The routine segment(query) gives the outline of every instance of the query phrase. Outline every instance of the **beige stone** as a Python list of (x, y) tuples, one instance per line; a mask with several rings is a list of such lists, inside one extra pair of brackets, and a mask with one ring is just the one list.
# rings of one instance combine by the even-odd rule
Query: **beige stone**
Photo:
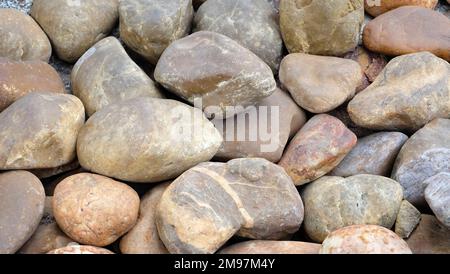
[(256, 254), (318, 254), (321, 247), (321, 244), (293, 241), (272, 241), (255, 240), (251, 241), (247, 241), (229, 246), (221, 250), (220, 250), (219, 254), (247, 254), (251, 255)]
[(400, 208), (395, 225), (395, 233), (402, 238), (408, 238), (419, 223), (421, 218), (421, 212), (417, 209), (411, 204), (407, 200), (403, 200), (401, 204)]

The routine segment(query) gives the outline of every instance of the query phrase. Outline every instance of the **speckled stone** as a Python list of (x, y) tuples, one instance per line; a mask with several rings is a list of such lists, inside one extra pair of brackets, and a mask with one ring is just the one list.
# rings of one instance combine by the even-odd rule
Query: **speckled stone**
[(321, 244), (293, 241), (272, 241), (254, 240), (252, 241), (247, 241), (229, 246), (223, 249), (218, 252), (220, 254), (318, 254), (321, 247)]
[(402, 238), (408, 238), (419, 223), (421, 219), (421, 214), (419, 210), (418, 210), (411, 204), (407, 200), (403, 200), (401, 204), (399, 212), (396, 220), (395, 227), (395, 233)]
[(450, 229), (450, 172), (443, 172), (427, 179), (423, 184), (427, 185), (424, 193), (427, 202), (430, 207), (435, 214), (436, 218), (445, 226)]

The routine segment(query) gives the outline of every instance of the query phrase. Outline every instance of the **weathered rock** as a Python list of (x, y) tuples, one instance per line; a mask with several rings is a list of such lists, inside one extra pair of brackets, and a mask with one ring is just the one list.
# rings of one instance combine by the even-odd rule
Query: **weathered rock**
[(416, 131), (434, 118), (443, 118), (450, 117), (450, 65), (445, 61), (427, 52), (423, 52), (397, 57), (390, 61), (383, 71), (369, 87), (355, 96), (348, 106), (348, 111), (352, 120), (360, 126), (378, 130), (399, 130)]
[(193, 17), (193, 13), (192, 0), (122, 0), (119, 7), (120, 17), (120, 34), (121, 38), (130, 48), (144, 57), (151, 63), (156, 64), (164, 50), (173, 42), (189, 34)]
[(22, 169), (51, 168), (60, 166), (69, 163), (74, 160), (76, 143), (78, 132), (84, 122), (84, 108), (80, 100), (72, 95), (60, 94), (44, 92), (33, 92), (21, 98), (14, 103), (0, 114), (0, 169)]
[(447, 38), (450, 36), (450, 19), (438, 12), (430, 9), (421, 7), (404, 6), (383, 14), (373, 20), (367, 24), (364, 30), (363, 38), (365, 47), (372, 51), (395, 56), (424, 51), (428, 51), (450, 62), (450, 39)]
[(333, 232), (323, 243), (320, 252), (322, 254), (410, 254), (412, 253), (407, 243), (391, 231), (383, 227), (374, 225), (356, 225), (343, 228)]
[(337, 229), (352, 225), (367, 225), (372, 224), (390, 228), (394, 225), (403, 197), (402, 188), (398, 183), (388, 178), (374, 175), (358, 175), (347, 178), (337, 177), (324, 177), (306, 186), (302, 194), (305, 206), (305, 214), (304, 227), (307, 234), (311, 239), (317, 242), (321, 242), (332, 232)]
[(120, 251), (124, 254), (166, 254), (168, 252), (163, 243), (160, 239), (158, 233), (155, 221), (156, 208), (164, 192), (169, 185), (169, 183), (165, 183), (154, 187), (141, 198), (138, 222), (136, 224), (120, 241)]
[(337, 118), (324, 114), (314, 116), (308, 121), (292, 140), (284, 154), (279, 164), (283, 167), (293, 180), (296, 185), (302, 185), (310, 182), (326, 174), (335, 168), (351, 150), (357, 144), (357, 137), (349, 130)]
[(277, 20), (277, 15), (276, 11), (267, 0), (255, 0), (251, 1), (231, 0), (210, 0), (199, 8), (195, 16), (195, 31), (199, 31), (203, 30), (216, 32), (225, 35), (238, 42), (245, 47), (253, 52), (271, 67), (273, 71), (277, 71), (283, 54), (283, 43)]
[(428, 124), (423, 128), (416, 132), (405, 144), (400, 151), (393, 168), (392, 178), (397, 181), (403, 186), (405, 198), (415, 206), (421, 206), (426, 205), (424, 195), (424, 191), (427, 186), (425, 180), (441, 172), (450, 172), (450, 119), (436, 119)]
[(380, 15), (391, 10), (404, 6), (419, 6), (431, 9), (435, 8), (439, 0), (365, 0), (365, 11), (371, 15), (375, 17)]
[[(219, 114), (228, 106), (246, 106), (255, 104), (260, 100), (271, 95), (276, 89), (276, 84), (270, 67), (253, 53), (228, 37), (217, 33), (206, 31), (200, 31), (173, 43), (165, 50), (156, 67), (154, 75), (157, 82), (161, 83), (164, 87), (192, 103), (201, 98), (201, 103), (206, 113), (214, 113)], [(236, 112), (226, 113), (232, 116)]]
[(0, 9), (0, 57), (6, 57), (13, 60), (19, 61), (40, 60), (46, 62), (48, 62), (52, 52), (52, 48), (49, 40), (46, 35), (35, 21), (31, 17), (24, 13), (14, 9)]
[(396, 158), (401, 148), (408, 139), (408, 136), (399, 132), (380, 132), (365, 137), (358, 140), (357, 144), (335, 169), (329, 175), (346, 177), (359, 174), (368, 174), (385, 176), (389, 177)]
[(56, 71), (51, 66), (44, 62), (40, 61), (15, 61), (5, 58), (0, 58), (0, 112), (20, 98), (31, 92), (39, 91), (61, 93), (65, 92), (64, 84)]
[(67, 178), (56, 186), (52, 204), (55, 218), (60, 228), (71, 238), (80, 243), (98, 246), (105, 246), (112, 243), (131, 229), (135, 224), (137, 220), (140, 200), (138, 195), (132, 188), (127, 185), (99, 175), (85, 173), (81, 173)]
[(220, 250), (219, 254), (318, 254), (321, 246), (320, 244), (294, 241), (273, 241), (253, 240), (251, 241), (247, 241), (229, 246), (221, 250)]
[(152, 97), (161, 98), (162, 95), (153, 82), (145, 73), (128, 55), (118, 40), (113, 37), (109, 37), (100, 41), (87, 51), (78, 61), (73, 68), (71, 77), (72, 83), (73, 93), (82, 100), (85, 106), (87, 114), (90, 116), (105, 106), (115, 103), (120, 102), (139, 97)]
[(445, 226), (450, 229), (450, 172), (443, 172), (427, 179), (423, 184), (427, 185), (424, 193), (427, 202), (430, 207), (435, 214), (436, 218)]
[(41, 169), (33, 169), (27, 170), (32, 173), (40, 179), (45, 179), (58, 175), (75, 170), (80, 168), (79, 162), (75, 158), (75, 160), (67, 164), (57, 167), (53, 168)]
[(40, 223), (32, 237), (22, 246), (18, 253), (23, 254), (44, 254), (55, 249), (62, 248), (66, 246), (73, 241), (60, 230), (54, 218), (53, 214), (52, 205), (52, 197), (46, 197), (45, 201), (44, 214), (40, 222)]
[(93, 246), (81, 245), (76, 244), (72, 244), (65, 247), (53, 250), (47, 253), (48, 254), (61, 254), (68, 255), (85, 254), (83, 255), (90, 254), (104, 254), (102, 255), (109, 254), (114, 254), (114, 253), (107, 249), (102, 248)]
[(364, 20), (364, 7), (363, 0), (337, 0), (333, 1), (311, 0), (306, 1), (290, 0), (285, 0), (280, 2), (280, 23), (282, 35), (287, 48), (292, 53), (299, 52), (311, 54), (340, 56), (354, 49), (358, 44), (360, 30)]
[(302, 109), (293, 101), (287, 93), (277, 88), (274, 94), (258, 102), (255, 107), (251, 107), (247, 110), (225, 120), (219, 119), (212, 120), (215, 125), (222, 133), (224, 141), (215, 157), (224, 160), (229, 160), (237, 158), (248, 158), (255, 157), (264, 158), (275, 163), (279, 161), (290, 137), (296, 134), (306, 122), (306, 116)]
[(43, 186), (39, 179), (29, 172), (23, 171), (13, 171), (0, 174), (0, 254), (10, 254), (14, 253), (31, 237), (38, 226), (44, 211), (45, 195)]
[(280, 167), (266, 160), (257, 158), (234, 159), (227, 163), (202, 163), (184, 173), (170, 185), (164, 193), (157, 208), (156, 221), (160, 237), (169, 251), (173, 253), (214, 253), (229, 239), (236, 234), (243, 237), (254, 239), (281, 239), (297, 231), (303, 221), (303, 205), (300, 197), (291, 180)]
[(32, 17), (38, 22), (50, 39), (55, 51), (59, 58), (69, 63), (73, 63), (91, 47), (98, 41), (107, 36), (113, 28), (118, 18), (118, 10), (119, 0), (62, 0), (58, 1), (50, 0), (34, 0), (31, 12)]
[(313, 113), (322, 113), (330, 111), (336, 108), (355, 95), (356, 89), (360, 84), (362, 80), (361, 68), (357, 62), (343, 58), (318, 56), (299, 53), (295, 53), (285, 57), (281, 63), (279, 76), (281, 82), (289, 91), (295, 100), (300, 106)]
[(434, 216), (425, 214), (421, 216), (421, 221), (418, 226), (411, 235), (407, 242), (414, 254), (450, 254), (450, 229), (441, 224)]
[(411, 204), (407, 200), (403, 200), (401, 204), (395, 225), (395, 233), (402, 238), (408, 238), (413, 231), (419, 223), (421, 218), (421, 214), (419, 210), (418, 210)]
[(136, 98), (121, 103), (113, 104), (99, 111), (92, 116), (81, 130), (78, 137), (77, 150), (78, 156), (81, 166), (96, 173), (132, 182), (159, 182), (175, 178), (183, 172), (201, 162), (210, 160), (218, 150), (222, 142), (222, 137), (210, 121), (205, 118), (203, 113), (199, 110), (177, 101), (171, 100), (147, 98)]

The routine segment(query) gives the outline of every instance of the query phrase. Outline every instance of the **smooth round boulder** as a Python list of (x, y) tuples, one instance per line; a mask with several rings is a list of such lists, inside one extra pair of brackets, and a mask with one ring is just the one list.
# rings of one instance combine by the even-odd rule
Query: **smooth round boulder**
[(110, 105), (95, 113), (86, 123), (80, 131), (77, 144), (77, 154), (81, 166), (96, 173), (126, 181), (150, 183), (173, 179), (185, 171), (201, 162), (208, 161), (215, 155), (222, 142), (222, 136), (200, 110), (174, 100), (157, 99), (144, 97), (132, 99), (127, 101)]
[(52, 53), (52, 48), (49, 39), (37, 23), (29, 15), (15, 9), (8, 9), (0, 8), (0, 57), (5, 57), (17, 61), (30, 61), (39, 60), (47, 63)]
[(152, 64), (156, 64), (164, 50), (173, 42), (189, 34), (193, 17), (193, 11), (192, 0), (122, 0), (119, 7), (120, 19), (120, 36), (126, 45), (139, 54)]
[(301, 53), (294, 53), (285, 57), (281, 63), (279, 76), (281, 83), (285, 86), (299, 106), (313, 113), (324, 113), (333, 110), (355, 95), (356, 89), (360, 84), (362, 80), (362, 75), (361, 68), (357, 62), (347, 59), (334, 57), (309, 55)]
[(73, 244), (71, 244), (65, 247), (53, 250), (47, 253), (48, 254), (72, 255), (90, 255), (99, 254), (103, 255), (114, 254), (114, 253), (107, 249), (102, 248), (93, 246), (83, 245)]
[(12, 254), (19, 250), (24, 243), (31, 237), (38, 226), (44, 212), (45, 194), (43, 186), (39, 179), (31, 173), (24, 171), (11, 171), (11, 172), (0, 173), (0, 254)]
[(0, 112), (4, 110), (18, 99), (31, 92), (39, 91), (61, 93), (65, 93), (65, 86), (55, 69), (43, 61), (15, 61), (5, 58), (0, 58)]
[(373, 175), (357, 175), (346, 178), (331, 176), (323, 177), (306, 186), (302, 193), (302, 197), (305, 207), (305, 214), (304, 227), (307, 234), (312, 240), (320, 243), (333, 231), (340, 228), (352, 225), (359, 225), (372, 224), (390, 228), (394, 225), (403, 197), (402, 187), (395, 181), (385, 177)]
[(441, 172), (448, 172), (450, 169), (450, 137), (450, 119), (435, 119), (417, 132), (407, 141), (400, 151), (395, 163), (391, 177), (403, 186), (405, 198), (411, 203), (416, 206), (425, 206), (426, 203), (424, 195), (424, 191), (427, 186), (427, 179)]
[(81, 173), (68, 177), (58, 184), (54, 192), (52, 204), (55, 219), (61, 229), (71, 238), (80, 243), (89, 245), (100, 246), (106, 246), (112, 243), (131, 229), (135, 224), (137, 220), (140, 200), (138, 194), (129, 186), (106, 177), (98, 175), (86, 173)]
[(412, 253), (407, 243), (391, 231), (383, 227), (374, 225), (356, 225), (354, 226), (350, 226), (334, 231), (323, 243), (319, 254), (412, 254)]
[(98, 41), (107, 36), (113, 28), (118, 18), (118, 10), (119, 0), (61, 0), (57, 1), (51, 0), (33, 0), (31, 15), (39, 24), (51, 40), (54, 49), (59, 58), (69, 63), (73, 63)]
[(255, 240), (247, 241), (229, 246), (223, 249), (218, 252), (220, 254), (286, 254), (318, 254), (321, 247), (321, 245), (319, 244), (305, 242), (293, 241), (273, 241)]
[(360, 30), (364, 20), (364, 5), (363, 0), (336, 0), (332, 1), (314, 0), (285, 0), (280, 2), (280, 25), (283, 38), (286, 46), (290, 53), (304, 53), (317, 55), (340, 56), (354, 49), (358, 44)]
[(434, 215), (429, 215), (423, 214), (421, 217), (421, 221), (417, 227), (406, 241), (410, 247), (414, 254), (450, 254), (450, 229), (446, 227), (437, 220)]
[(339, 120), (331, 115), (321, 114), (315, 116), (308, 121), (296, 135), (289, 144), (279, 163), (286, 171), (296, 185), (302, 185), (310, 182), (326, 174), (331, 171), (338, 165), (357, 143), (357, 137)]
[(77, 62), (72, 70), (71, 77), (73, 92), (84, 104), (87, 113), (90, 117), (97, 111), (106, 106), (115, 103), (120, 102), (139, 97), (145, 97), (162, 98), (163, 96), (154, 83), (147, 75), (128, 55), (125, 50), (117, 39), (113, 37), (107, 37), (97, 43), (84, 54)]
[(18, 100), (0, 114), (0, 170), (19, 169), (27, 169), (50, 168), (57, 167), (72, 162), (76, 156), (75, 151), (78, 133), (84, 122), (85, 114), (83, 105), (79, 99), (73, 95), (44, 92), (32, 92)]
[(437, 0), (365, 0), (365, 11), (371, 15), (376, 17), (384, 13), (397, 8), (404, 6), (419, 6), (431, 9), (434, 9), (439, 1)]
[(393, 10), (383, 14), (368, 23), (364, 29), (363, 38), (364, 46), (371, 51), (377, 52), (388, 55), (395, 56), (425, 51), (430, 52), (450, 62), (450, 39), (446, 38), (450, 36), (450, 19), (438, 12), (427, 8), (410, 6), (405, 6)]
[(202, 163), (184, 173), (173, 182), (163, 194), (156, 212), (156, 222), (159, 234), (170, 253), (214, 253), (234, 235), (254, 239), (280, 240), (294, 233), (299, 229), (303, 219), (303, 206), (301, 198), (292, 181), (282, 168), (264, 159), (256, 158), (233, 159), (227, 163)]
[(283, 54), (283, 43), (277, 20), (277, 12), (267, 0), (255, 0), (251, 1), (231, 0), (210, 0), (200, 7), (196, 13), (194, 20), (195, 27), (194, 31), (210, 31), (220, 33), (229, 37), (253, 52), (271, 67), (273, 71), (277, 71)]
[(427, 186), (424, 193), (426, 201), (432, 210), (435, 214), (436, 218), (445, 226), (450, 229), (450, 172), (443, 172), (438, 174), (427, 179), (424, 183)]
[(392, 59), (372, 84), (365, 90), (357, 94), (349, 104), (347, 109), (352, 120), (359, 126), (377, 130), (396, 130), (412, 132), (416, 131), (435, 118), (450, 118), (450, 64), (428, 52), (421, 52), (400, 56)]
[(252, 52), (233, 40), (221, 34), (207, 31), (199, 31), (173, 43), (165, 50), (156, 67), (154, 74), (155, 80), (172, 92), (186, 100), (204, 109), (207, 114), (215, 114), (219, 116), (225, 112), (227, 117), (235, 115), (236, 111), (226, 111), (227, 107), (245, 106), (253, 105), (260, 100), (269, 96), (276, 91), (276, 83), (270, 67)]

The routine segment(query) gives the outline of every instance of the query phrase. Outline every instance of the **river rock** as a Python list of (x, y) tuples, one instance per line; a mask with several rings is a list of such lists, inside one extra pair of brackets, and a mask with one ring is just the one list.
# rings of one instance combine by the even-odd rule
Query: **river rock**
[(450, 19), (438, 12), (430, 9), (421, 7), (404, 6), (383, 14), (368, 23), (364, 30), (363, 39), (365, 47), (372, 51), (394, 56), (424, 51), (428, 51), (450, 62), (450, 39), (447, 38), (450, 36)]
[(127, 46), (141, 55), (151, 63), (156, 64), (164, 50), (173, 42), (189, 34), (193, 17), (193, 13), (192, 0), (122, 0), (119, 7), (120, 17), (120, 36)]
[(211, 122), (207, 120), (203, 113), (199, 110), (177, 101), (171, 100), (147, 98), (136, 98), (120, 103), (113, 104), (95, 113), (87, 122), (80, 132), (77, 145), (78, 158), (82, 167), (93, 172), (131, 182), (159, 182), (175, 178), (183, 172), (201, 162), (210, 160), (218, 150), (222, 142), (222, 137)]
[[(154, 74), (156, 81), (171, 91), (192, 103), (200, 100), (207, 114), (219, 114), (228, 107), (253, 105), (262, 99), (271, 95), (276, 89), (276, 84), (270, 67), (252, 52), (226, 36), (217, 33), (206, 31), (200, 31), (173, 43), (164, 51), (157, 65)], [(227, 112), (227, 116), (232, 116), (236, 112)]]
[(153, 82), (145, 73), (128, 55), (125, 50), (117, 39), (113, 37), (107, 37), (96, 44), (85, 53), (78, 61), (73, 68), (71, 76), (72, 86), (74, 95), (80, 98), (85, 105), (87, 114), (91, 116), (100, 109), (110, 104), (120, 102), (139, 97), (152, 97), (161, 98), (162, 95)]
[(170, 253), (214, 253), (228, 240), (235, 234), (245, 238), (276, 240), (284, 238), (294, 233), (299, 229), (303, 219), (303, 205), (300, 197), (292, 181), (287, 175), (282, 168), (266, 160), (257, 158), (233, 159), (227, 163), (202, 163), (184, 173), (173, 182), (163, 194), (156, 212), (156, 222), (161, 239)]
[(118, 10), (119, 0), (61, 0), (57, 1), (51, 0), (34, 0), (31, 12), (32, 17), (38, 22), (50, 39), (55, 51), (59, 58), (69, 63), (73, 63), (98, 41), (107, 36), (113, 28), (118, 18)]
[(255, 0), (251, 1), (231, 0), (210, 0), (199, 8), (195, 16), (195, 31), (205, 30), (220, 33), (231, 38), (250, 50), (258, 56), (271, 67), (273, 71), (277, 71), (283, 54), (283, 43), (277, 20), (277, 12), (267, 0)]
[(55, 218), (60, 228), (71, 238), (80, 243), (97, 246), (105, 246), (112, 243), (131, 229), (135, 224), (137, 220), (140, 200), (138, 195), (132, 188), (127, 185), (99, 175), (85, 173), (81, 173), (67, 178), (58, 185), (55, 190), (52, 204)]
[(5, 58), (0, 58), (0, 112), (2, 111), (18, 99), (31, 92), (40, 91), (63, 93), (66, 91), (63, 83), (57, 72), (48, 64), (42, 61), (15, 61)]
[(301, 53), (294, 53), (285, 57), (281, 63), (279, 76), (281, 82), (289, 91), (296, 102), (303, 108), (314, 113), (322, 113), (330, 111), (336, 108), (352, 97), (353, 97), (362, 80), (361, 68), (357, 62), (342, 58), (310, 55)]
[(120, 241), (120, 250), (122, 254), (167, 254), (168, 252), (163, 243), (160, 239), (158, 233), (155, 221), (156, 208), (164, 192), (169, 185), (169, 183), (165, 183), (154, 187), (143, 196), (141, 200), (138, 220), (136, 224)]
[(385, 177), (373, 175), (356, 175), (348, 178), (336, 177), (323, 177), (306, 186), (302, 194), (305, 206), (305, 214), (304, 227), (307, 234), (311, 239), (317, 242), (321, 242), (333, 231), (340, 228), (352, 225), (357, 225), (372, 224), (390, 228), (394, 225), (403, 198), (402, 187), (395, 181)]
[(221, 250), (220, 250), (219, 254), (318, 254), (321, 247), (321, 244), (293, 241), (273, 241), (255, 240), (247, 241), (229, 246)]
[(114, 254), (114, 253), (107, 249), (102, 248), (93, 246), (81, 245), (76, 244), (72, 244), (65, 247), (53, 250), (47, 253), (48, 254), (56, 254), (73, 255), (77, 255), (81, 254), (85, 255), (96, 254), (101, 254), (105, 255), (110, 254)]
[(436, 218), (445, 226), (450, 229), (450, 172), (443, 172), (427, 179), (424, 183), (427, 186), (425, 190), (425, 197), (428, 204), (432, 210), (435, 214)]
[(405, 198), (415, 206), (423, 206), (427, 204), (424, 197), (424, 191), (427, 186), (427, 179), (441, 172), (450, 172), (450, 138), (450, 119), (436, 119), (415, 133), (405, 144), (400, 151), (393, 168), (392, 178), (397, 181), (403, 186)]
[(450, 254), (450, 229), (446, 227), (442, 224), (433, 216), (423, 214), (421, 220), (417, 228), (413, 232), (407, 242), (414, 254)]
[(362, 174), (368, 174), (385, 176), (389, 177), (396, 158), (401, 148), (408, 139), (408, 136), (399, 132), (380, 132), (365, 137), (358, 140), (357, 144), (335, 169), (329, 174), (336, 176), (348, 177), (353, 175)]
[(5, 57), (13, 60), (20, 61), (40, 60), (46, 62), (48, 62), (52, 52), (52, 48), (49, 40), (46, 35), (37, 23), (28, 15), (15, 9), (6, 9), (0, 8), (0, 57)]
[(419, 210), (418, 210), (411, 204), (407, 200), (403, 200), (401, 204), (399, 212), (396, 220), (395, 227), (395, 233), (402, 238), (408, 238), (413, 231), (419, 223), (421, 218), (421, 214)]
[(338, 165), (357, 143), (357, 137), (348, 129), (344, 125), (341, 121), (334, 117), (324, 114), (314, 116), (308, 121), (296, 135), (290, 143), (285, 152), (279, 164), (283, 167), (293, 180), (296, 185), (302, 185), (310, 182), (326, 174), (331, 171)]
[(412, 253), (407, 243), (394, 233), (391, 231), (383, 227), (375, 225), (356, 225), (343, 228), (333, 232), (323, 243), (320, 252), (322, 254), (410, 254)]
[(380, 15), (391, 10), (404, 6), (419, 6), (431, 9), (435, 8), (439, 0), (365, 0), (365, 11), (371, 15), (375, 17)]
[(0, 174), (0, 254), (10, 254), (14, 253), (31, 237), (38, 226), (44, 212), (45, 194), (42, 184), (38, 178), (29, 172), (23, 171), (13, 171)]
[(352, 120), (360, 126), (378, 130), (402, 130), (414, 132), (435, 118), (443, 118), (450, 117), (450, 67), (449, 63), (427, 52), (418, 53), (405, 55), (392, 59), (375, 81), (366, 89), (355, 96), (348, 106), (348, 111)]
[(22, 169), (51, 168), (60, 166), (69, 163), (74, 160), (76, 143), (78, 133), (84, 122), (84, 109), (83, 105), (79, 99), (72, 95), (60, 94), (45, 92), (32, 92), (18, 100), (0, 114), (0, 169)]
[(264, 158), (275, 163), (279, 161), (290, 137), (296, 134), (306, 122), (306, 116), (302, 109), (297, 105), (287, 93), (277, 88), (275, 93), (268, 97), (260, 101), (253, 107), (249, 107), (249, 109), (225, 120), (219, 119), (214, 119), (213, 122), (222, 133), (224, 141), (215, 157), (222, 160), (229, 160), (237, 158), (248, 158), (255, 157)]
[(285, 44), (290, 53), (299, 52), (318, 55), (325, 55), (340, 56), (354, 49), (358, 44), (360, 30), (364, 20), (364, 7), (363, 0), (337, 0), (333, 1), (311, 0), (306, 1), (290, 0), (285, 0), (280, 2), (280, 22), (281, 30)]

